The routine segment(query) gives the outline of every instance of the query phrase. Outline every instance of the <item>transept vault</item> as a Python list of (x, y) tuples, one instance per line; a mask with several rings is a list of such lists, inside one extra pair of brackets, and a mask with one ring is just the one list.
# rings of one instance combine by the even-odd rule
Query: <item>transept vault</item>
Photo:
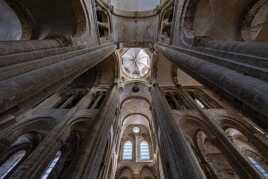
[(268, 179), (268, 0), (106, 0), (0, 0), (0, 179)]

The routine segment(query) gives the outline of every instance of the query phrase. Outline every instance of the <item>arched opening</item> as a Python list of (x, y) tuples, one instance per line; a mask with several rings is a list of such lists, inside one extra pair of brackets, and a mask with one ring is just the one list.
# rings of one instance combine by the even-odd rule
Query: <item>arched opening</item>
[[(80, 138), (77, 129), (83, 130), (86, 127), (88, 131), (88, 125), (82, 122), (78, 122), (71, 126), (71, 130), (67, 130), (71, 133), (63, 140), (57, 138), (57, 141), (61, 141), (59, 148), (55, 149), (52, 147), (58, 147), (58, 145), (54, 146), (54, 145), (49, 147), (49, 150), (54, 149), (53, 153), (49, 153), (49, 160), (45, 160), (46, 163), (42, 163), (42, 168), (37, 169), (42, 171), (35, 174), (35, 178), (43, 178), (41, 179), (50, 178), (66, 178), (70, 176), (70, 172), (74, 167), (79, 153), (77, 152), (80, 145)], [(26, 159), (32, 152), (34, 156), (40, 154), (40, 148), (36, 151), (34, 151), (35, 147), (43, 140), (43, 136), (35, 132), (31, 132), (33, 133), (26, 134), (18, 138), (10, 147), (11, 153), (15, 152), (20, 149), (24, 149), (27, 151), (27, 155), (22, 160)], [(48, 131), (52, 129), (58, 123), (55, 123), (55, 119), (51, 118), (37, 118), (35, 119), (31, 119), (35, 122), (30, 123), (31, 125), (26, 126), (39, 131), (43, 130)], [(0, 158), (0, 165), (2, 160)], [(14, 170), (10, 173), (12, 174)], [(39, 120), (36, 122), (37, 119)]]
[(242, 40), (240, 31), (241, 31), (242, 22), (241, 18), (248, 9), (248, 7), (252, 2), (252, 0), (239, 0), (235, 3), (231, 0), (221, 1), (200, 0), (196, 1), (190, 1), (187, 15), (185, 19), (185, 26), (188, 31), (194, 38), (198, 39), (203, 38), (217, 40), (229, 40), (240, 41)]
[(207, 136), (205, 132), (200, 130), (196, 134), (196, 142), (197, 148), (199, 152), (204, 158), (207, 164), (213, 171), (214, 173), (218, 178), (227, 179), (233, 178), (234, 179), (239, 179), (239, 177), (228, 161), (225, 156), (220, 150)]
[(75, 90), (71, 90), (69, 91), (67, 92), (69, 93), (64, 93), (60, 94), (60, 98), (61, 97), (53, 107), (59, 109), (59, 108), (64, 109), (70, 109), (76, 106), (84, 96), (87, 93), (84, 91)]
[(141, 172), (141, 177), (139, 178), (144, 179), (156, 179), (156, 178), (153, 173), (151, 168), (147, 167), (144, 167)]
[(62, 154), (61, 151), (58, 151), (53, 159), (49, 164), (45, 171), (41, 177), (41, 179), (47, 179), (50, 175), (52, 171), (59, 161)]
[[(87, 22), (85, 10), (82, 6), (82, 0), (73, 0), (72, 5), (73, 5), (73, 9), (75, 17), (75, 22), (76, 26), (75, 24), (74, 36), (78, 37), (82, 35), (83, 35), (83, 34), (86, 30), (87, 26)], [(88, 29), (90, 32), (90, 23), (88, 23), (89, 28)]]
[[(92, 129), (91, 126), (92, 128), (89, 118), (79, 118), (75, 120), (74, 120), (72, 124), (70, 124), (70, 132), (68, 137), (64, 142), (62, 146), (57, 150), (61, 152), (61, 154), (60, 159), (57, 164), (52, 171), (49, 177), (54, 178), (72, 178), (75, 174), (74, 170), (79, 166), (84, 157), (84, 146), (83, 139), (88, 137), (88, 131)], [(53, 159), (52, 157), (51, 162)]]
[(150, 134), (146, 126), (143, 125), (139, 123), (131, 123), (134, 122), (130, 119), (126, 119), (128, 120), (123, 123), (126, 125), (128, 125), (124, 130), (122, 137), (121, 148), (121, 160), (118, 161), (117, 166), (119, 169), (123, 167), (130, 167), (136, 173), (134, 173), (136, 177), (141, 175), (142, 171), (142, 168), (146, 166), (151, 166), (152, 168), (155, 164), (154, 157), (153, 159), (154, 154), (154, 150), (153, 145)]
[(213, 16), (210, 1), (208, 0), (200, 0), (198, 4), (197, 5), (194, 20), (193, 22), (194, 36), (209, 36), (209, 34), (213, 25)]
[(0, 40), (37, 40), (50, 39), (62, 37), (78, 36), (82, 35), (85, 31), (87, 26), (87, 22), (85, 14), (85, 10), (80, 0), (60, 0), (55, 2), (51, 0), (43, 1), (39, 0), (35, 1), (29, 0), (5, 0), (7, 1), (0, 0)]
[(268, 178), (268, 162), (266, 158), (261, 155), (255, 147), (249, 141), (247, 137), (238, 130), (234, 128), (228, 128), (226, 129), (225, 130), (225, 134), (226, 133), (228, 137), (233, 143), (240, 152), (256, 169), (256, 170), (266, 178)]
[(17, 40), (18, 40), (22, 39), (23, 29), (22, 30), (22, 25), (19, 18), (18, 17), (15, 12), (4, 0), (0, 0), (0, 41)]
[[(212, 167), (209, 163), (208, 160), (205, 155), (204, 151), (208, 149), (202, 149), (203, 144), (202, 144), (196, 142), (202, 139), (201, 135), (204, 135), (205, 139), (207, 136), (204, 131), (206, 123), (200, 121), (200, 119), (192, 116), (186, 116), (179, 120), (179, 125), (183, 132), (187, 140), (186, 140), (189, 145), (192, 149), (193, 153), (198, 161), (200, 166), (202, 169), (207, 179), (213, 179), (217, 178), (217, 177), (216, 173)], [(198, 133), (201, 129), (202, 133)]]
[(26, 150), (22, 150), (24, 149), (20, 150), (16, 152), (9, 156), (9, 157), (0, 167), (0, 178), (4, 178), (7, 177), (10, 172), (15, 169), (16, 166), (23, 160), (26, 155)]
[(173, 108), (174, 110), (178, 108), (178, 106), (176, 104), (176, 100), (175, 96), (174, 98), (175, 94), (174, 95), (168, 92), (168, 93), (165, 94), (165, 97), (168, 103), (172, 110)]
[(254, 40), (252, 41), (268, 42), (268, 30), (267, 26), (268, 22), (268, 10), (267, 12), (268, 6), (268, 2), (262, 1), (265, 3), (256, 3), (256, 5), (250, 10), (248, 14), (245, 18), (244, 23), (242, 29), (242, 36), (244, 40), (250, 40), (248, 41)]
[(101, 40), (108, 40), (110, 38), (110, 34), (111, 28), (109, 16), (107, 12), (99, 6), (97, 6), (96, 14), (97, 16), (97, 20), (98, 30), (99, 36)]
[(132, 172), (130, 168), (126, 167), (125, 167), (121, 169), (117, 172), (115, 179), (132, 179), (133, 172)]
[(171, 36), (171, 29), (173, 18), (173, 4), (172, 6), (164, 10), (163, 17), (162, 17), (160, 30), (161, 40), (166, 41), (164, 40), (169, 40), (169, 39)]
[[(149, 172), (155, 175), (143, 175), (143, 178), (147, 176), (160, 176), (158, 168), (160, 166), (160, 162), (158, 150), (153, 127), (152, 116), (150, 100), (150, 95), (148, 90), (145, 85), (139, 85), (139, 83), (128, 83), (123, 90), (126, 90), (122, 94), (120, 109), (120, 114), (117, 125), (116, 123), (114, 127), (117, 127), (112, 131), (118, 131), (118, 139), (115, 144), (114, 161), (114, 167), (113, 176), (118, 176), (114, 178), (118, 178), (121, 169), (126, 167), (130, 169), (133, 173), (132, 178), (141, 178), (143, 168), (148, 167), (154, 169)], [(124, 148), (128, 148), (127, 156), (130, 156), (131, 153), (133, 157), (127, 157), (127, 160), (124, 160)]]
[(28, 133), (30, 134), (25, 134), (17, 138), (17, 140), (11, 144), (6, 154), (0, 158), (0, 179), (5, 178), (10, 176), (16, 169), (32, 152), (36, 147), (40, 141), (41, 140), (39, 135), (35, 133)]
[[(79, 123), (77, 123), (72, 130), (71, 134), (57, 152), (52, 156), (50, 161), (47, 165), (42, 174), (40, 178), (42, 179), (53, 178), (65, 178), (70, 177), (70, 174), (75, 167), (79, 159), (78, 153), (79, 151), (80, 142), (80, 138), (78, 133), (75, 128), (78, 127)], [(82, 121), (80, 125), (83, 124)]]

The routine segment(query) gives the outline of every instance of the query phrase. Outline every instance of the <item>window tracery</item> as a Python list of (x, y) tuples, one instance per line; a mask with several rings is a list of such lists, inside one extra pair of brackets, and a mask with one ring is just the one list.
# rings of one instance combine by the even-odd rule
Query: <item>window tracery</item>
[[(148, 143), (148, 139), (146, 136), (146, 131), (139, 126), (132, 126), (128, 129), (129, 131), (127, 134), (127, 141), (126, 139), (122, 146), (122, 160), (135, 160), (135, 162), (142, 162), (147, 161), (151, 159), (151, 149), (149, 141)], [(133, 139), (129, 141), (129, 137), (133, 137)]]

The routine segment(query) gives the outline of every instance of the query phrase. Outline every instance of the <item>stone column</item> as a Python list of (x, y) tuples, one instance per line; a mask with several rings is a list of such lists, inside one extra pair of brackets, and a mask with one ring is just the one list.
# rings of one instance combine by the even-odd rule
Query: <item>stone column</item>
[(243, 156), (233, 144), (225, 135), (224, 131), (218, 126), (216, 124), (213, 120), (212, 118), (199, 108), (199, 111), (201, 115), (207, 123), (207, 125), (210, 130), (215, 136), (214, 141), (211, 142), (215, 144), (220, 148), (220, 149), (230, 163), (230, 164), (239, 176), (244, 179), (252, 179), (252, 178), (256, 179), (260, 179), (264, 178), (262, 176), (256, 169), (253, 165), (249, 163), (247, 159)]
[(64, 116), (62, 116), (62, 121), (53, 128), (48, 134), (38, 145), (26, 159), (22, 162), (19, 165), (15, 170), (10, 177), (10, 178), (15, 179), (27, 178), (31, 179), (36, 178), (40, 178), (47, 168), (52, 160), (53, 160), (57, 152), (61, 150), (61, 148), (66, 141), (70, 135), (70, 131), (71, 127), (68, 123), (72, 118), (75, 112), (75, 108), (68, 113), (68, 114)]
[(114, 44), (106, 44), (98, 47), (90, 48), (77, 49), (77, 47), (73, 47), (73, 51), (50, 56), (49, 57), (34, 59), (33, 60), (0, 68), (1, 79), (0, 84), (0, 113), (1, 113), (21, 103), (22, 103), (47, 90), (61, 85), (75, 78), (94, 66), (99, 63), (114, 52), (115, 48)]
[(75, 177), (74, 175), (73, 178), (78, 179), (88, 179), (86, 178), (94, 179), (98, 179), (100, 173), (105, 165), (105, 161), (106, 153), (110, 143), (111, 143), (110, 138), (110, 129), (112, 126), (113, 122), (116, 118), (120, 100), (119, 95), (119, 90), (116, 84), (111, 91), (108, 97), (106, 97), (106, 101), (95, 118), (94, 122), (94, 126), (91, 130), (89, 136), (86, 146), (83, 150), (83, 157), (79, 161), (78, 165), (80, 166), (75, 173)]
[[(210, 113), (199, 106), (198, 106), (196, 102), (191, 98), (189, 94), (182, 89), (181, 92), (184, 97), (192, 104), (193, 108), (194, 109), (198, 112), (203, 119), (203, 124), (204, 122), (206, 126), (213, 135), (211, 142), (217, 146), (229, 162), (230, 164), (239, 176), (244, 179), (252, 179), (250, 178), (260, 179), (262, 178), (261, 174), (258, 173), (254, 166), (250, 164), (247, 160), (239, 151), (234, 145), (228, 138), (225, 133), (221, 127), (217, 125), (213, 118), (207, 113)], [(202, 153), (200, 156), (203, 157)]]
[(209, 40), (201, 39), (201, 40), (199, 43), (200, 46), (205, 48), (217, 50), (228, 53), (233, 53), (233, 55), (240, 53), (240, 55), (250, 56), (253, 57), (253, 56), (258, 57), (262, 57), (267, 58), (268, 56), (268, 44), (264, 42), (247, 41), (243, 42), (239, 41), (227, 41), (213, 40)]
[(175, 121), (172, 115), (171, 110), (167, 102), (160, 91), (159, 87), (155, 86), (151, 88), (152, 100), (152, 107), (154, 118), (155, 123), (157, 127), (156, 128), (156, 134), (159, 144), (160, 154), (164, 172), (166, 178), (171, 179), (198, 179), (205, 178), (196, 158), (194, 157), (193, 152), (189, 145), (187, 144), (186, 140), (183, 136), (182, 132), (176, 126)]
[[(237, 52), (235, 47), (233, 47), (231, 43), (228, 42), (226, 45), (218, 49), (216, 45), (213, 47), (199, 45), (197, 46), (183, 47), (179, 46), (173, 47), (177, 50), (188, 55), (199, 58), (208, 62), (216, 64), (230, 69), (239, 73), (254, 77), (264, 81), (268, 82), (268, 70), (267, 72), (268, 65), (267, 60), (268, 62), (268, 55), (265, 56), (261, 51), (259, 55), (248, 53)], [(258, 49), (264, 51), (266, 48)], [(238, 49), (242, 49), (244, 46), (242, 46)], [(224, 42), (221, 43), (224, 44)]]
[[(111, 91), (109, 96), (106, 100), (106, 103), (95, 118), (96, 119), (89, 119), (90, 127), (87, 132), (89, 137), (83, 139), (86, 141), (79, 141), (86, 144), (80, 146), (79, 151), (80, 155), (76, 157), (78, 157), (76, 167), (70, 173), (72, 174), (71, 178), (76, 179), (97, 179), (100, 172), (103, 166), (106, 154), (105, 151), (107, 145), (110, 138), (109, 137), (110, 128), (114, 119), (116, 115), (117, 108), (119, 105), (119, 95), (117, 85)], [(57, 151), (61, 150), (61, 148), (70, 135), (72, 127), (70, 121), (79, 120), (79, 118), (76, 119), (76, 117), (79, 107), (72, 108), (67, 115), (63, 117), (63, 121), (54, 128), (49, 134), (37, 147), (33, 152), (26, 160), (22, 162), (12, 175), (11, 177), (15, 179), (24, 178), (40, 178), (45, 171), (50, 162), (52, 161)]]
[(180, 48), (161, 45), (156, 45), (156, 48), (165, 56), (174, 63), (197, 79), (212, 87), (217, 89), (229, 97), (237, 101), (241, 102), (241, 107), (248, 111), (255, 114), (254, 117), (258, 119), (260, 124), (268, 126), (268, 83), (258, 79), (240, 73), (223, 66), (208, 62), (200, 58), (194, 57), (181, 52)]
[(1, 41), (0, 43), (0, 47), (1, 51), (0, 52), (0, 56), (11, 54), (28, 52), (32, 52), (38, 50), (42, 50), (55, 48), (67, 46), (67, 44), (66, 40), (62, 39), (58, 38), (60, 39), (41, 40), (30, 40), (12, 41)]

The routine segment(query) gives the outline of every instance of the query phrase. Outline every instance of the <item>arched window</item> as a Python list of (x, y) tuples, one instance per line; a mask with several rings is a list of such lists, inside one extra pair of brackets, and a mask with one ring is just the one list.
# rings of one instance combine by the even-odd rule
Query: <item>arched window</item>
[(248, 157), (249, 160), (255, 167), (264, 177), (266, 179), (268, 179), (268, 172), (265, 168), (264, 169), (262, 165), (251, 157)]
[(19, 18), (16, 14), (15, 12), (9, 4), (8, 5), (6, 1), (1, 1), (0, 4), (0, 18), (1, 16), (0, 25), (0, 41), (20, 40), (21, 40), (23, 34), (23, 30), (21, 22)]
[(243, 155), (248, 158), (249, 162), (254, 165), (254, 166), (264, 177), (268, 179), (267, 161), (267, 159), (261, 155), (257, 149), (255, 148), (254, 144), (250, 143), (247, 137), (237, 129), (233, 128), (228, 128), (224, 131), (228, 134), (227, 135), (233, 143), (241, 153)]
[(108, 39), (109, 38), (110, 30), (111, 26), (110, 28), (109, 16), (107, 12), (99, 6), (97, 6), (97, 10), (96, 12), (97, 18), (97, 22), (99, 34), (100, 38), (104, 38)]
[[(233, 167), (228, 160), (226, 156), (217, 145), (215, 145), (211, 139), (212, 135), (211, 137), (207, 136), (207, 134), (203, 131), (201, 130), (196, 132), (196, 145), (198, 152), (203, 159), (203, 161), (201, 161), (207, 165), (203, 166), (206, 171), (208, 178), (229, 178), (236, 179), (240, 178)], [(222, 165), (218, 165), (218, 161), (221, 161)], [(230, 172), (225, 172), (228, 171)]]
[(140, 144), (140, 160), (149, 160), (150, 158), (149, 146), (148, 142), (144, 141), (143, 140)]
[(133, 157), (132, 153), (133, 155), (133, 145), (131, 141), (126, 141), (123, 146), (123, 155), (122, 159), (125, 160), (132, 160), (132, 155)]
[(0, 179), (2, 179), (6, 177), (22, 160), (26, 155), (26, 151), (24, 150), (20, 150), (16, 152), (11, 155), (0, 167)]
[(54, 158), (49, 164), (41, 178), (42, 179), (47, 179), (51, 173), (53, 169), (56, 165), (60, 159), (62, 153), (60, 152), (62, 151), (58, 151), (55, 156)]

